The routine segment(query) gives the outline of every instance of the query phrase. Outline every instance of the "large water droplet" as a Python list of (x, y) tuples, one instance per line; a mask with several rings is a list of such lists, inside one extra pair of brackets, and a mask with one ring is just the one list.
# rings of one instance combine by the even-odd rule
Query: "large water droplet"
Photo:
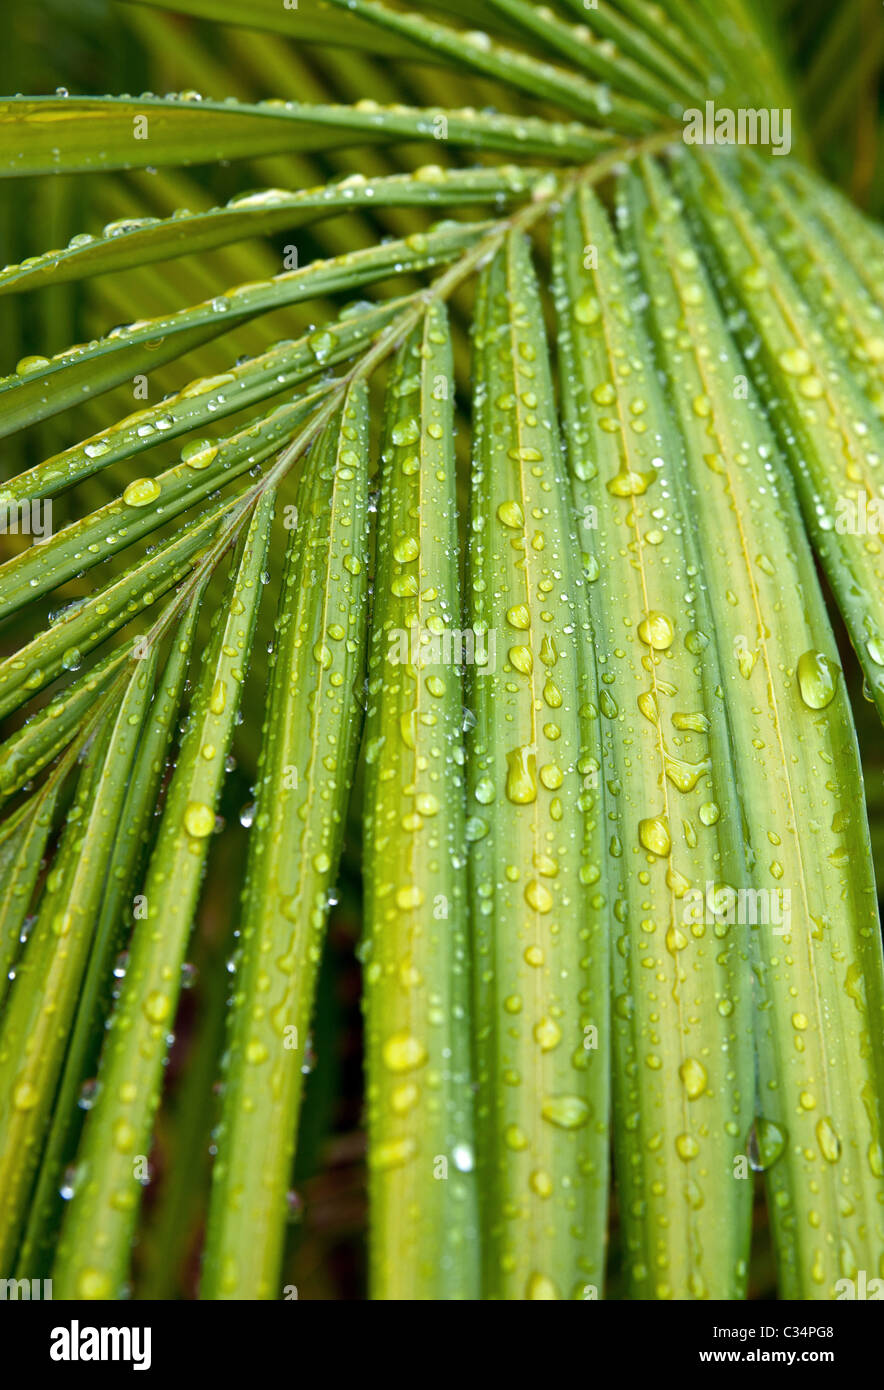
[(838, 668), (824, 655), (818, 651), (810, 650), (802, 654), (798, 661), (797, 672), (799, 688), (802, 700), (810, 709), (823, 709), (834, 699), (838, 672)]
[(787, 1141), (787, 1133), (783, 1128), (771, 1121), (759, 1116), (755, 1118), (747, 1139), (747, 1153), (751, 1169), (760, 1172), (767, 1171), (781, 1156), (785, 1149)]

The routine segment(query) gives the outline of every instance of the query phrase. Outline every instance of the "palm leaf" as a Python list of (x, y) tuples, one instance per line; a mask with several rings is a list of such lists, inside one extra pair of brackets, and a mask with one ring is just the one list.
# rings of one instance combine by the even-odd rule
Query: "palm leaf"
[[(749, 1192), (733, 1180), (734, 1158), (742, 1151), (751, 1116), (752, 1085), (745, 933), (734, 927), (723, 942), (702, 918), (693, 928), (685, 906), (712, 883), (745, 881), (739, 809), (734, 795), (725, 711), (715, 692), (722, 685), (721, 661), (678, 480), (680, 443), (656, 384), (643, 327), (632, 317), (613, 236), (600, 205), (584, 190), (567, 207), (557, 230), (556, 269), (561, 311), (559, 339), (575, 499), (584, 519), (594, 638), (599, 668), (603, 782), (610, 832), (613, 914), (626, 930), (615, 927), (613, 994), (615, 1135), (630, 1289), (634, 1297), (742, 1297), (747, 1264)], [(597, 246), (599, 267), (593, 274), (583, 269), (583, 246)], [(678, 1204), (679, 1220), (659, 1221)], [(617, 361), (634, 366), (620, 374)]]
[[(113, 1022), (108, 1053), (103, 1060), (99, 1097), (85, 1127), (76, 1189), (66, 1216), (53, 1272), (60, 1288), (76, 1298), (106, 1297), (124, 1283), (129, 1240), (136, 1214), (139, 1183), (130, 1155), (145, 1152), (158, 1094), (167, 1039), (167, 1022), (174, 1016), (188, 936), (210, 834), (214, 831), (217, 800), (238, 705), (243, 662), (248, 660), (275, 502), (274, 492), (268, 487), (261, 496), (235, 565), (190, 711), (190, 719), (164, 809), (163, 820), (144, 883), (147, 930), (137, 933)], [(89, 1242), (83, 1242), (82, 1231), (92, 1232)]]
[(17, 973), (17, 984), (4, 1015), (0, 1051), (20, 1053), (19, 1067), (5, 1069), (0, 1101), (3, 1131), (2, 1165), (4, 1202), (0, 1217), (0, 1257), (6, 1266), (15, 1249), (15, 1239), (26, 1209), (22, 1199), (39, 1154), (41, 1136), (49, 1117), (55, 1078), (62, 1063), (69, 1022), (74, 1010), (88, 951), (90, 926), (99, 902), (106, 869), (113, 852), (114, 834), (154, 677), (153, 658), (137, 664), (111, 726), (100, 730), (78, 780), (76, 816), (71, 814), (31, 937)]
[[(459, 624), (460, 606), (453, 442), (453, 363), (444, 307), (434, 306), (396, 355), (387, 391), (381, 472), (384, 506), (379, 521), (366, 728), (366, 1022), (372, 1218), (372, 1296), (376, 1298), (475, 1298), (479, 1289), (479, 1257), (469, 1034), (463, 1024), (469, 1017), (467, 874), (462, 735), (462, 672), (446, 663), (441, 637)], [(441, 1232), (441, 1257), (427, 1258), (438, 1237)]]
[[(14, 98), (0, 102), (0, 123), (6, 155), (0, 157), (0, 176), (13, 177), (57, 172), (62, 157), (54, 138), (57, 121), (66, 120), (65, 171), (76, 172), (195, 164), (303, 149), (317, 151), (390, 141), (447, 139), (464, 146), (552, 158), (586, 158), (616, 143), (609, 131), (572, 122), (533, 120), (493, 114), (448, 112), (444, 109), (387, 110), (369, 102), (368, 108), (300, 106), (295, 101), (253, 105), (185, 97), (181, 98)], [(565, 104), (590, 119), (599, 117), (603, 97), (591, 101), (578, 83), (579, 97)], [(653, 126), (653, 112), (624, 121), (625, 129), (638, 132)], [(137, 129), (148, 133), (143, 139), (133, 136)], [(532, 79), (533, 69), (529, 66), (526, 83)]]
[(772, 414), (780, 429), (809, 532), (837, 597), (872, 696), (884, 714), (884, 615), (879, 558), (874, 548), (870, 551), (860, 534), (839, 528), (835, 522), (846, 501), (861, 506), (860, 499), (876, 497), (875, 467), (884, 453), (884, 424), (876, 417), (841, 352), (820, 329), (815, 315), (787, 274), (735, 181), (716, 163), (704, 161), (699, 168), (692, 163), (684, 168), (693, 206), (710, 232), (714, 254), (722, 259), (730, 294), (741, 304), (754, 331), (759, 332), (761, 353), (751, 355), (751, 368), (777, 402)]
[(255, 315), (329, 293), (353, 291), (358, 286), (449, 261), (478, 237), (482, 224), (450, 224), (425, 236), (394, 242), (284, 272), (268, 281), (233, 286), (212, 299), (161, 318), (124, 325), (93, 344), (81, 345), (51, 359), (36, 357), (21, 361), (14, 375), (0, 381), (0, 434), (12, 432), (27, 422), (56, 413), (76, 401), (103, 391), (182, 354)]
[[(311, 473), (304, 478), (291, 531), (278, 620), (244, 905), (240, 983), (232, 1015), (219, 1158), (215, 1168), (208, 1243), (202, 1289), (204, 1297), (269, 1298), (278, 1278), (285, 1208), (315, 984), (331, 884), (336, 874), (349, 788), (361, 729), (361, 710), (353, 701), (354, 688), (364, 679), (366, 560), (367, 397), (364, 386), (355, 386), (314, 447)], [(310, 711), (309, 723), (297, 717), (305, 697)], [(275, 962), (275, 984), (267, 979), (268, 956)], [(275, 1134), (274, 1146), (267, 1148), (268, 1128)]]
[[(578, 701), (584, 679), (579, 651), (587, 626), (583, 586), (573, 550), (572, 517), (558, 441), (552, 382), (537, 287), (525, 242), (514, 232), (497, 255), (479, 286), (475, 335), (474, 452), (468, 604), (472, 628), (485, 641), (499, 637), (501, 648), (488, 675), (477, 669), (471, 686), (476, 722), (469, 744), (471, 891), (477, 910), (474, 939), (480, 1180), (483, 1184), (486, 1292), (495, 1298), (564, 1298), (601, 1279), (606, 1171), (607, 1089), (607, 949), (598, 888), (603, 857), (599, 817), (590, 836), (583, 823), (581, 772), (585, 734)], [(531, 1235), (523, 1242), (515, 1236), (516, 1212)], [(580, 1215), (568, 1218), (573, 1193), (580, 1193)]]
[[(79, 1101), (97, 1060), (96, 1024), (105, 1016), (110, 1000), (110, 983), (119, 973), (114, 964), (122, 937), (120, 922), (128, 919), (134, 878), (146, 841), (164, 769), (164, 756), (174, 718), (178, 711), (189, 661), (201, 591), (197, 591), (196, 599), (171, 644), (161, 676), (157, 680), (120, 812), (121, 834), (115, 836), (83, 978), (49, 1132), (43, 1152), (18, 1259), (21, 1267), (48, 1268), (52, 1238), (59, 1218), (65, 1166), (75, 1155), (80, 1129)], [(132, 908), (138, 916), (143, 905), (136, 900)]]
[(239, 195), (226, 207), (164, 219), (123, 219), (107, 226), (100, 237), (85, 235), (65, 250), (40, 258), (29, 258), (29, 264), (0, 272), (0, 293), (34, 288), (50, 280), (53, 284), (201, 251), (237, 240), (304, 225), (357, 206), (424, 207), (435, 204), (453, 207), (525, 197), (544, 173), (513, 167), (487, 170), (445, 171), (428, 168), (421, 179), (407, 174), (369, 180), (358, 175), (319, 189), (288, 192), (280, 189), (262, 189)]
[[(884, 615), (881, 601), (882, 229), (809, 166), (844, 167), (836, 136), (857, 136), (852, 188), (869, 184), (869, 103), (848, 112), (848, 83), (830, 83), (861, 9), (850, 5), (823, 34), (743, 0), (536, 4), (531, 0), (444, 0), (408, 13), (384, 1), (142, 0), (117, 27), (119, 64), (83, 14), (64, 88), (119, 91), (134, 70), (167, 96), (43, 96), (45, 68), (13, 34), (1, 62), (28, 94), (0, 98), (0, 232), (12, 263), (0, 272), (4, 530), (50, 532), (1, 538), (0, 748), (0, 1275), (53, 1278), (57, 1297), (94, 1299), (195, 1294), (192, 1257), (201, 1247), (204, 1299), (272, 1299), (329, 1287), (328, 1245), (367, 1229), (369, 1297), (419, 1300), (580, 1298), (743, 1299), (767, 1276), (752, 1229), (752, 1172), (763, 1174), (781, 1296), (825, 1300), (877, 1264), (883, 1237), (884, 975), (871, 846), (881, 847), (880, 800), (864, 788), (856, 738), (875, 777), (874, 714), (884, 714)], [(287, 1223), (343, 1087), (337, 1143), (362, 1173), (360, 1103), (366, 1101), (368, 1221), (356, 1196), (290, 1241)], [(679, 148), (686, 107), (789, 108), (795, 154)], [(344, 1031), (361, 887), (364, 1033)], [(344, 1047), (365, 1057), (365, 1090), (334, 1069)], [(878, 58), (873, 44), (844, 69), (864, 84)], [(189, 954), (204, 975), (182, 1004)]]
[[(845, 1250), (857, 1261), (872, 1261), (877, 1243), (873, 1171), (867, 1161), (878, 1132), (861, 1099), (880, 1092), (882, 1058), (875, 1044), (865, 1045), (861, 1017), (842, 988), (840, 961), (850, 958), (875, 996), (884, 984), (874, 941), (876, 922), (874, 883), (851, 716), (838, 669), (837, 652), (783, 462), (772, 478), (769, 462), (780, 453), (755, 399), (735, 402), (730, 386), (739, 358), (673, 197), (658, 173), (645, 166), (647, 196), (633, 187), (629, 220), (637, 230), (642, 263), (657, 315), (660, 344), (685, 441), (703, 551), (728, 577), (709, 586), (714, 630), (733, 684), (746, 682), (757, 691), (754, 703), (732, 702), (732, 737), (735, 767), (758, 888), (771, 894), (782, 881), (791, 885), (788, 909), (774, 926), (752, 931), (758, 986), (756, 994), (759, 1081), (753, 1142), (759, 1167), (768, 1170), (782, 1290), (786, 1297), (811, 1298), (838, 1279)], [(676, 348), (664, 327), (679, 315), (690, 327), (690, 342), (708, 344), (709, 354)], [(825, 789), (830, 802), (824, 806), (813, 774), (817, 758), (839, 769), (839, 778)], [(821, 1224), (831, 1239), (818, 1238), (811, 1217), (826, 1202), (828, 1211)], [(774, 506), (753, 507), (751, 495), (770, 489)], [(833, 682), (823, 705), (817, 696), (826, 677)], [(813, 752), (804, 731), (813, 728)]]

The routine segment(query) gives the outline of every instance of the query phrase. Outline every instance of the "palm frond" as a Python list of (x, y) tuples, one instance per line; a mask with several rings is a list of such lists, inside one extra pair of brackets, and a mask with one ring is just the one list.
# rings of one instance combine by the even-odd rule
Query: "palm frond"
[[(756, 1288), (752, 1174), (762, 1174), (782, 1297), (823, 1300), (877, 1264), (884, 1239), (884, 973), (872, 851), (882, 844), (874, 753), (873, 715), (884, 715), (884, 615), (879, 514), (884, 443), (884, 230), (810, 166), (833, 167), (831, 139), (853, 127), (843, 87), (827, 85), (864, 10), (850, 4), (821, 42), (746, 0), (534, 4), (532, 0), (444, 0), (409, 13), (386, 1), (140, 0), (120, 24), (117, 68), (84, 16), (69, 87), (92, 67), (106, 89), (193, 84), (164, 96), (17, 95), (0, 99), (0, 235), (14, 260), (0, 272), (3, 526), (0, 663), (0, 1276), (53, 1277), (56, 1297), (274, 1299), (291, 1287), (293, 1184), (313, 1169), (340, 1083), (331, 1059), (311, 1079), (312, 1033), (364, 1055), (366, 1081), (347, 1090), (346, 1153), (358, 1155), (365, 1099), (367, 1218), (369, 1297), (387, 1299), (743, 1299)], [(683, 142), (685, 114), (708, 103), (791, 112), (792, 158)], [(364, 1033), (334, 991), (351, 975), (359, 913)], [(311, 1287), (325, 1288), (322, 1233), (303, 1237)], [(879, 61), (875, 46), (848, 66), (863, 83)], [(206, 976), (182, 1004), (191, 956)]]

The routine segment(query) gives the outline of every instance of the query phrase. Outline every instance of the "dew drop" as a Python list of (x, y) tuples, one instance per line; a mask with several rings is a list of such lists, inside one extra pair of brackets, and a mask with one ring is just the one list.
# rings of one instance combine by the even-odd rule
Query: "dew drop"
[(836, 666), (824, 655), (818, 651), (810, 650), (802, 654), (798, 662), (797, 671), (799, 690), (803, 701), (810, 709), (823, 709), (834, 699), (838, 671)]
[(161, 490), (159, 483), (153, 478), (140, 478), (129, 483), (123, 493), (123, 501), (128, 505), (136, 507), (144, 507), (155, 501), (160, 494)]

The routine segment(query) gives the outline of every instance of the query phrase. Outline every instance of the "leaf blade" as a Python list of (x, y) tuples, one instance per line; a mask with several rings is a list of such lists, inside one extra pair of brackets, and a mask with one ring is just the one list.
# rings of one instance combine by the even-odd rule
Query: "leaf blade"
[[(221, 159), (253, 158), (257, 155), (343, 148), (397, 140), (436, 140), (439, 119), (444, 119), (448, 139), (455, 144), (517, 155), (587, 159), (616, 143), (610, 132), (578, 123), (478, 113), (464, 115), (441, 108), (420, 109), (335, 107), (291, 102), (257, 104), (116, 97), (95, 98), (8, 98), (0, 101), (0, 178), (54, 173), (63, 161), (66, 173), (207, 163)], [(63, 157), (56, 143), (58, 124), (63, 118), (66, 144)], [(147, 133), (144, 138), (134, 138), (138, 129)]]
[(467, 974), (468, 922), (463, 774), (461, 672), (445, 661), (445, 636), (460, 625), (453, 413), (454, 374), (446, 311), (435, 304), (396, 354), (387, 388), (381, 468), (381, 494), (366, 725), (365, 856), (367, 940), (365, 1010), (369, 1146), (369, 1198), (371, 1205), (370, 1288), (373, 1299), (461, 1299), (478, 1297), (479, 1265)]
[(703, 156), (695, 160), (682, 159), (676, 167), (679, 188), (685, 188), (689, 206), (709, 232), (708, 253), (718, 264), (727, 290), (745, 310), (750, 331), (758, 334), (760, 351), (751, 355), (752, 372), (783, 438), (807, 528), (831, 585), (879, 713), (884, 716), (884, 575), (879, 555), (869, 551), (856, 527), (839, 530), (834, 519), (851, 506), (859, 513), (868, 500), (877, 497), (876, 459), (884, 458), (884, 423), (877, 417), (838, 349), (828, 340), (764, 233), (730, 171)]
[(125, 1277), (141, 1186), (132, 1162), (132, 1154), (146, 1154), (160, 1090), (168, 1027), (177, 1007), (182, 967), (221, 784), (242, 682), (241, 664), (248, 661), (275, 499), (270, 490), (260, 497), (230, 577), (227, 591), (191, 708), (191, 716), (170, 786), (144, 887), (147, 914), (131, 942), (128, 967), (103, 1054), (96, 1103), (88, 1116), (78, 1156), (78, 1185), (67, 1207), (52, 1278), (66, 1296), (90, 1299), (118, 1296)]
[[(222, 1119), (213, 1182), (201, 1293), (202, 1298), (278, 1298), (278, 1277), (307, 1043), (330, 888), (335, 878), (362, 717), (354, 689), (362, 677), (366, 636), (368, 417), (366, 388), (354, 388), (315, 446), (298, 495), (298, 527), (291, 533), (277, 627), (257, 791), (255, 825), (267, 835), (253, 835), (250, 849), (235, 1000), (231, 1015)], [(265, 990), (268, 957), (280, 964)], [(299, 717), (306, 701), (309, 719)], [(318, 784), (328, 797), (314, 795)]]
[(230, 287), (223, 295), (155, 319), (136, 322), (91, 344), (67, 349), (53, 358), (27, 359), (12, 376), (0, 379), (0, 437), (108, 390), (143, 369), (150, 369), (173, 359), (258, 314), (328, 294), (351, 291), (358, 286), (446, 263), (474, 244), (488, 228), (485, 223), (453, 224), (422, 236), (393, 241), (285, 272), (268, 280)]
[(367, 179), (359, 174), (316, 188), (292, 190), (268, 188), (236, 195), (225, 204), (194, 213), (179, 213), (169, 218), (125, 219), (112, 223), (98, 236), (80, 235), (66, 249), (29, 258), (26, 264), (0, 271), (0, 294), (25, 291), (192, 254), (255, 236), (267, 236), (284, 229), (301, 227), (355, 208), (438, 208), (471, 207), (491, 201), (499, 205), (519, 196), (529, 196), (533, 187), (546, 176), (545, 171), (517, 166), (435, 171), (430, 165), (423, 177), (398, 174)]
[(200, 585), (194, 600), (174, 638), (146, 716), (120, 816), (121, 833), (115, 836), (106, 874), (106, 882), (68, 1044), (49, 1134), (46, 1140), (18, 1258), (20, 1277), (34, 1278), (48, 1274), (51, 1237), (62, 1211), (61, 1180), (65, 1165), (73, 1159), (82, 1119), (77, 1103), (83, 1083), (92, 1075), (99, 1056), (100, 1035), (95, 1032), (108, 1007), (115, 954), (121, 943), (120, 921), (141, 852), (146, 842), (159, 797), (173, 721), (179, 706), (190, 658), (198, 611), (206, 584)]
[[(509, 648), (488, 674), (475, 669), (470, 698), (477, 722), (467, 745), (471, 893), (475, 904), (473, 958), (478, 1091), (477, 1134), (484, 1251), (484, 1297), (515, 1299), (589, 1297), (602, 1283), (607, 1169), (608, 1081), (608, 988), (604, 897), (592, 891), (605, 872), (600, 828), (587, 827), (582, 776), (585, 731), (578, 708), (582, 690), (581, 649), (588, 636), (584, 594), (574, 558), (571, 504), (558, 446), (555, 409), (538, 288), (525, 242), (512, 232), (480, 280), (475, 326), (472, 484), (467, 615), (475, 633), (491, 633)], [(514, 1211), (521, 1217), (518, 1239), (510, 1218)], [(561, 930), (575, 916), (576, 931)], [(569, 1204), (579, 1201), (579, 1221)]]
[(3, 1198), (0, 1208), (0, 1264), (10, 1266), (19, 1232), (25, 1220), (28, 1189), (36, 1168), (67, 1040), (67, 1026), (72, 1016), (87, 956), (91, 930), (113, 845), (115, 831), (154, 674), (154, 662), (140, 662), (129, 681), (114, 722), (101, 731), (78, 784), (78, 806), (83, 823), (70, 816), (67, 829), (3, 1017), (0, 1054), (15, 1057), (18, 1065), (4, 1069), (0, 1092), (0, 1162)]
[(604, 211), (589, 189), (581, 187), (556, 221), (554, 263), (563, 391), (575, 500), (586, 521), (590, 602), (601, 684), (599, 703), (614, 919), (621, 927), (613, 949), (614, 1137), (629, 1296), (648, 1298), (744, 1297), (751, 1202), (731, 1173), (752, 1118), (751, 1001), (744, 966), (747, 944), (737, 927), (722, 945), (700, 924), (692, 932), (683, 911), (687, 895), (723, 877), (741, 882), (743, 847), (723, 712), (714, 692), (721, 680), (700, 584), (688, 582), (696, 567), (678, 479), (679, 448), (627, 290), (618, 248)]
[[(863, 982), (870, 1015), (884, 1001), (884, 974), (860, 773), (849, 705), (841, 676), (824, 711), (809, 708), (801, 696), (801, 660), (815, 652), (837, 672), (837, 651), (783, 458), (772, 472), (779, 448), (755, 397), (744, 403), (729, 387), (743, 366), (670, 190), (653, 164), (643, 164), (645, 197), (631, 188), (630, 216), (658, 329), (657, 338), (685, 441), (701, 547), (721, 579), (709, 588), (713, 619), (723, 650), (734, 651), (726, 691), (743, 815), (754, 864), (749, 876), (763, 895), (783, 883), (790, 895), (787, 912), (761, 915), (751, 931), (756, 973), (756, 1054), (759, 1066), (758, 1111), (754, 1124), (755, 1161), (764, 1167), (776, 1240), (780, 1295), (803, 1299), (836, 1297), (844, 1252), (852, 1250), (860, 1266), (873, 1261), (881, 1240), (881, 1186), (867, 1157), (880, 1142), (881, 1118), (870, 1098), (881, 1095), (884, 1052), (844, 983), (844, 960)], [(662, 330), (673, 320), (685, 324), (687, 351)], [(820, 766), (840, 770), (821, 785)]]

